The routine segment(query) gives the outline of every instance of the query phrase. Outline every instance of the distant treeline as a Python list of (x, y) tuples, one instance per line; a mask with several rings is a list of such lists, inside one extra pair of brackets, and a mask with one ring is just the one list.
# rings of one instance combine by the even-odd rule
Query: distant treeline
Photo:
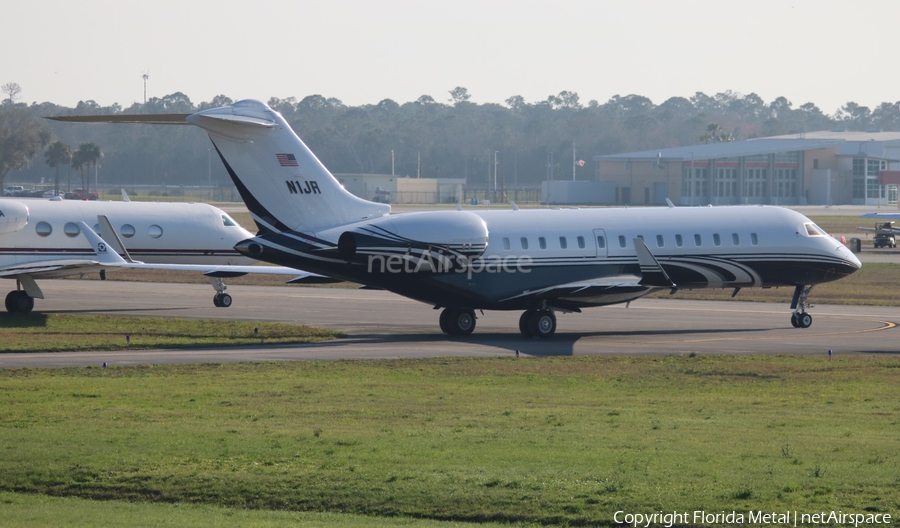
[[(528, 103), (520, 96), (512, 96), (502, 104), (474, 104), (465, 88), (456, 87), (442, 103), (427, 95), (401, 105), (390, 99), (363, 106), (347, 106), (337, 99), (314, 94), (303, 98), (271, 98), (266, 102), (284, 116), (296, 132), (333, 173), (392, 173), (407, 176), (466, 178), (471, 186), (483, 186), (494, 169), (505, 185), (535, 185), (548, 177), (572, 179), (573, 144), (576, 158), (588, 162), (577, 170), (577, 179), (593, 179), (596, 169), (591, 156), (831, 129), (900, 131), (900, 103), (884, 103), (873, 110), (850, 101), (830, 116), (810, 102), (797, 107), (782, 96), (767, 104), (756, 94), (721, 93), (711, 96), (699, 92), (688, 98), (673, 97), (658, 105), (639, 95), (615, 96), (603, 104), (593, 100), (584, 106), (576, 93), (565, 91), (537, 103)], [(99, 171), (101, 186), (135, 184), (202, 185), (231, 183), (204, 132), (194, 127), (167, 126), (67, 124), (42, 120), (55, 137), (75, 149), (82, 143), (94, 142), (104, 151)], [(224, 95), (196, 105), (185, 94), (178, 92), (125, 108), (117, 104), (103, 108), (93, 101), (82, 101), (74, 109), (49, 103), (26, 105), (6, 99), (0, 109), (25, 108), (35, 116), (125, 113), (188, 113), (234, 102)], [(54, 172), (40, 155), (33, 160), (31, 167), (8, 174), (7, 181), (27, 182), (52, 181)]]

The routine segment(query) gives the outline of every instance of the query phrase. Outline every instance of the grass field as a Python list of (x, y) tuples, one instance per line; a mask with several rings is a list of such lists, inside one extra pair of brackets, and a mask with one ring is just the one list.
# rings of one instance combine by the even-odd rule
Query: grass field
[(106, 350), (253, 345), (268, 343), (303, 343), (316, 342), (342, 337), (340, 332), (311, 327), (278, 323), (175, 319), (119, 317), (53, 314), (4, 314), (0, 318), (0, 352), (51, 352), (89, 350)]
[(895, 357), (703, 357), (439, 359), (406, 361), (316, 362), (0, 371), (0, 491), (111, 500), (220, 506), (246, 509), (350, 513), (374, 517), (406, 517), (463, 521), (609, 525), (614, 511), (651, 512), (662, 510), (827, 510), (893, 512), (900, 510), (897, 439), (900, 428), (900, 360)]

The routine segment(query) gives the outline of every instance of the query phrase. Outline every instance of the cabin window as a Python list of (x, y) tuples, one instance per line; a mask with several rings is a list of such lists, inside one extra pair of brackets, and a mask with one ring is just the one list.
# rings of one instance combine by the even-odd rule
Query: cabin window
[(161, 237), (163, 233), (163, 229), (160, 226), (156, 225), (151, 225), (148, 229), (148, 235), (152, 238), (157, 238)]
[(715, 246), (720, 246), (721, 244), (721, 239), (719, 234), (718, 233), (714, 233), (716, 234), (713, 234), (713, 241)]
[(695, 234), (694, 237), (695, 246), (700, 247), (702, 244), (702, 239), (700, 234)]
[(227, 227), (235, 227), (237, 226), (236, 222), (227, 215), (222, 215), (222, 217), (223, 225)]
[[(597, 240), (598, 248), (601, 249), (605, 249), (606, 247), (605, 237), (601, 235), (602, 236), (597, 236)], [(622, 238), (624, 237), (619, 237)]]
[(583, 236), (578, 236), (577, 239), (577, 243), (579, 248), (584, 249), (585, 247), (585, 240)]
[(656, 237), (657, 247), (661, 248), (664, 247), (664, 239), (662, 235), (657, 235)]
[(132, 225), (128, 224), (123, 224), (120, 229), (120, 233), (123, 237), (128, 238), (133, 237), (135, 233), (135, 229)]
[(546, 244), (546, 239), (543, 237), (539, 237), (539, 245), (540, 249), (546, 249), (547, 245)]
[(567, 241), (566, 237), (561, 237), (563, 236), (559, 237), (560, 248), (563, 249), (567, 249)]
[(623, 235), (619, 235), (618, 238), (620, 247), (623, 248), (627, 247), (626, 246), (626, 240), (624, 236)]
[(758, 245), (758, 237), (756, 233), (751, 233), (751, 244), (755, 246), (756, 245)]
[(740, 244), (739, 237), (740, 236), (736, 233), (733, 233), (732, 236), (732, 244), (736, 246)]
[(676, 234), (675, 237), (676, 246), (678, 247), (682, 247), (683, 245), (683, 238), (681, 234)]
[(528, 243), (528, 239), (525, 237), (521, 237), (520, 239), (521, 249), (526, 250), (527, 250), (529, 246)]
[(67, 222), (64, 227), (64, 233), (68, 236), (72, 238), (77, 237), (80, 233), (80, 229), (78, 225), (73, 222)]
[(44, 237), (49, 236), (52, 232), (52, 226), (48, 223), (44, 221), (40, 221), (36, 226), (36, 232), (39, 236)]

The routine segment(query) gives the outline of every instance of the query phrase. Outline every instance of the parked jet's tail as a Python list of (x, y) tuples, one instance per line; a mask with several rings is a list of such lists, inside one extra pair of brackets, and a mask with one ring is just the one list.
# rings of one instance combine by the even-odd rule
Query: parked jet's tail
[(364, 200), (349, 193), (297, 136), (280, 114), (261, 102), (254, 100), (243, 100), (229, 106), (200, 111), (187, 117), (187, 121), (206, 130), (239, 192), (262, 233), (292, 231), (312, 233), (319, 230), (390, 214), (390, 206)]

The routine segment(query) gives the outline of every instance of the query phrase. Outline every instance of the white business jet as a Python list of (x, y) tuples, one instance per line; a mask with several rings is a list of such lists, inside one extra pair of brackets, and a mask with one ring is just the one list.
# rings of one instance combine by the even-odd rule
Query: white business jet
[[(225, 292), (224, 278), (253, 273), (270, 273), (295, 276), (299, 281), (310, 275), (298, 270), (279, 267), (253, 265), (256, 261), (238, 253), (232, 246), (254, 235), (241, 227), (225, 212), (208, 204), (186, 203), (118, 202), (0, 198), (0, 278), (16, 279), (17, 287), (6, 296), (5, 305), (8, 312), (27, 313), (33, 309), (35, 298), (44, 299), (43, 293), (35, 280), (99, 272), (105, 278), (105, 266), (99, 263), (94, 251), (81, 235), (83, 229), (78, 222), (85, 222), (111, 242), (113, 248), (133, 261), (143, 261), (145, 268), (205, 272), (216, 291), (214, 305), (224, 307), (230, 306), (233, 298)], [(116, 227), (104, 218), (114, 220)]]
[(260, 101), (244, 100), (229, 106), (205, 110), (190, 115), (148, 116), (127, 115), (56, 118), (67, 121), (144, 122), (197, 125), (207, 132), (260, 231), (234, 247), (248, 257), (385, 289), (441, 309), (440, 328), (450, 335), (468, 335), (476, 328), (476, 310), (522, 310), (519, 327), (524, 336), (545, 338), (553, 335), (557, 327), (556, 312), (580, 312), (583, 308), (629, 302), (659, 289), (729, 288), (735, 293), (745, 287), (792, 287), (793, 291), (791, 324), (798, 328), (812, 325), (807, 297), (814, 285), (839, 279), (859, 270), (861, 263), (852, 253), (802, 214), (783, 208), (767, 206), (539, 210), (437, 211), (390, 215), (390, 205), (365, 201), (347, 192), (291, 129), (282, 116)]

